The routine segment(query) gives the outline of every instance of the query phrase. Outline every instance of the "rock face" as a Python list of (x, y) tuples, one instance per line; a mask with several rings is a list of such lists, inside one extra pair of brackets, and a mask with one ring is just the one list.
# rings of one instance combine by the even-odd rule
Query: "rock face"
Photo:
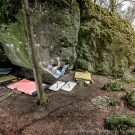
[[(34, 30), (36, 45), (35, 45), (38, 51), (39, 51), (40, 59), (41, 62), (45, 62), (47, 66), (48, 65), (51, 59), (55, 59), (57, 57), (61, 57), (61, 60), (65, 62), (70, 64), (73, 68), (73, 65), (76, 59), (76, 48), (78, 41), (78, 35), (80, 24), (80, 16), (79, 5), (75, 0), (71, 3), (65, 3), (62, 1), (55, 1), (53, 2), (49, 1), (41, 5), (36, 5), (33, 9), (32, 19), (33, 19)], [(26, 37), (26, 33), (24, 25), (23, 16), (22, 12), (20, 11), (16, 16), (16, 17), (18, 21), (7, 26), (8, 25), (2, 24), (1, 27), (0, 36), (0, 40), (3, 44), (6, 54), (13, 64), (28, 68), (31, 68), (30, 59), (29, 61), (28, 52), (29, 52), (28, 45), (28, 41)]]
[[(35, 23), (35, 29), (36, 41), (38, 45), (39, 43), (39, 49), (41, 61), (46, 62), (48, 63), (50, 59), (53, 59), (59, 56), (59, 58), (60, 56), (62, 61), (70, 63), (72, 65), (73, 65), (76, 59), (76, 48), (78, 41), (78, 35), (80, 24), (80, 17), (79, 4), (75, 1), (67, 3), (61, 0), (62, 1), (55, 1), (53, 2), (49, 1), (45, 4), (43, 6), (41, 11), (39, 10), (33, 15), (38, 16), (38, 18)], [(40, 16), (37, 15), (40, 14)]]
[(133, 30), (129, 24), (125, 20), (121, 19), (118, 15), (111, 13), (109, 13), (98, 6), (94, 5), (90, 2), (89, 3), (88, 1), (83, 3), (84, 7), (81, 7), (81, 21), (80, 26), (79, 39), (77, 49), (77, 54), (76, 68), (79, 68), (102, 74), (107, 74), (119, 76), (123, 76), (124, 72), (126, 71), (130, 64), (132, 64), (134, 59), (134, 49), (135, 41), (134, 39), (135, 35)]
[[(62, 62), (70, 63), (71, 67), (75, 66), (77, 68), (87, 70), (93, 72), (112, 75), (123, 76), (124, 72), (129, 68), (129, 65), (133, 64), (134, 56), (135, 35), (133, 30), (130, 25), (126, 21), (122, 19), (117, 15), (110, 13), (103, 9), (98, 6), (94, 5), (90, 0), (48, 0), (44, 3), (40, 3), (34, 4), (32, 15), (34, 30), (35, 35), (36, 47), (39, 52), (41, 62), (45, 62), (47, 66), (51, 59), (55, 59), (57, 56), (61, 57)], [(24, 25), (23, 16), (21, 10), (16, 14), (17, 22), (11, 23), (7, 25), (5, 24), (1, 24), (0, 33), (0, 40), (4, 48), (6, 54), (13, 64), (17, 65), (31, 69), (31, 63), (28, 56), (29, 56), (28, 42), (26, 33)]]

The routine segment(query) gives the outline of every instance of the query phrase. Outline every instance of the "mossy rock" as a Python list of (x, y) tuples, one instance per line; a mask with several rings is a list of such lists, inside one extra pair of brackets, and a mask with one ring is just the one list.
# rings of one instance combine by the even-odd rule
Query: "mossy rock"
[[(72, 68), (75, 64), (75, 69), (81, 69), (100, 74), (111, 75), (117, 77), (122, 77), (129, 67), (131, 65), (135, 63), (133, 60), (135, 59), (134, 51), (135, 49), (135, 33), (132, 27), (127, 21), (123, 19), (117, 14), (109, 12), (101, 7), (93, 3), (92, 0), (47, 0), (45, 3), (44, 0), (37, 0), (37, 6), (31, 8), (33, 12), (31, 14), (34, 27), (34, 36), (36, 43), (37, 50), (39, 50), (40, 62), (45, 62), (49, 65), (50, 59), (54, 59), (59, 56), (63, 62), (69, 61)], [(32, 65), (29, 56), (29, 52), (27, 34), (25, 29), (25, 25), (23, 17), (22, 10), (18, 9), (15, 17), (17, 21), (7, 24), (0, 24), (0, 40), (4, 49), (5, 53), (12, 63), (16, 65), (30, 69), (32, 69)]]
[(113, 106), (111, 107), (118, 105), (118, 101), (116, 99), (105, 96), (98, 96), (91, 100), (91, 101), (96, 107), (100, 109), (110, 106)]
[[(114, 13), (109, 12), (101, 7), (94, 4), (89, 0), (85, 1), (81, 1), (81, 21), (80, 26), (79, 39), (77, 47), (77, 60), (76, 62), (77, 68), (83, 68), (84, 70), (93, 71), (99, 74), (108, 74), (117, 77), (123, 77), (124, 74), (129, 67), (130, 65), (134, 64), (133, 60), (134, 60), (135, 37), (135, 33), (133, 29), (129, 23), (118, 15)], [(90, 64), (90, 68), (88, 68), (89, 66)], [(87, 62), (87, 67), (86, 65)], [(90, 69), (95, 69), (93, 70)]]
[(112, 80), (108, 82), (104, 85), (103, 89), (107, 91), (111, 91), (109, 92), (114, 91), (123, 91), (124, 89), (123, 85), (117, 82), (118, 81), (112, 81)]
[(127, 82), (129, 83), (134, 82), (135, 82), (135, 76), (131, 70), (131, 69), (127, 71), (126, 70), (122, 79)]
[[(42, 1), (42, 6), (40, 2), (43, 0), (38, 0), (37, 3), (37, 7), (31, 5), (33, 5), (34, 4), (30, 4), (32, 10), (31, 15), (32, 20), (34, 28), (35, 47), (38, 52), (39, 50), (39, 61), (42, 62), (46, 62), (46, 65), (49, 65), (52, 58), (53, 60), (57, 57), (60, 57), (62, 62), (69, 61), (70, 67), (73, 67), (74, 63), (76, 59), (76, 53), (75, 48), (77, 44), (78, 40), (78, 35), (80, 24), (79, 20), (80, 16), (79, 11), (79, 5), (76, 1), (76, 0), (73, 1), (69, 0), (47, 0), (46, 2)], [(30, 52), (28, 39), (25, 27), (24, 17), (22, 12), (23, 11), (19, 9), (15, 16), (17, 20), (17, 21), (7, 24), (1, 24), (0, 22), (0, 42), (1, 42), (4, 49), (5, 53), (9, 59), (14, 65), (18, 65), (18, 66), (30, 69), (32, 69), (32, 66), (31, 61), (29, 57)], [(42, 7), (40, 11), (38, 7)], [(71, 53), (65, 53), (65, 49), (66, 51)]]
[(123, 133), (124, 134), (126, 130), (128, 130), (130, 128), (135, 127), (135, 118), (130, 117), (132, 116), (121, 114), (114, 114), (111, 116), (106, 117), (105, 122), (105, 127), (110, 130), (117, 131), (120, 133)]
[(135, 90), (131, 90), (133, 91), (128, 92), (125, 97), (126, 101), (132, 106), (135, 107)]

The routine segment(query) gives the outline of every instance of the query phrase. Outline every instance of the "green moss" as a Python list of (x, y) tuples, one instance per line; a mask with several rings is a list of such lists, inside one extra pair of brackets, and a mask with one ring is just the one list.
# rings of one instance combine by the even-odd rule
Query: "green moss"
[[(62, 47), (70, 51), (71, 50), (72, 52), (63, 59), (65, 59), (70, 61), (75, 58), (76, 57), (75, 50), (76, 49), (74, 49), (77, 44), (79, 27), (79, 6), (76, 0), (48, 0), (45, 2), (42, 0), (38, 0), (36, 5), (33, 7), (33, 3), (30, 4), (31, 8), (33, 8), (31, 16), (34, 27), (34, 37), (37, 44), (41, 46), (39, 47), (40, 55), (40, 60), (48, 62), (50, 58), (58, 56), (62, 57), (63, 56)], [(30, 62), (28, 54), (28, 41), (25, 28), (24, 17), (21, 10), (16, 15), (17, 22), (6, 24), (1, 25), (2, 29), (0, 31), (0, 42), (1, 40), (3, 46), (6, 53), (6, 54), (13, 64), (21, 66), (21, 67), (32, 68), (31, 62)], [(45, 55), (50, 55), (48, 56), (45, 59)], [(72, 60), (72, 67), (73, 65), (74, 60)], [(72, 48), (72, 50), (68, 48), (68, 47)], [(10, 47), (13, 46), (12, 48)]]
[[(61, 47), (76, 47), (77, 55), (77, 59), (75, 64), (75, 68), (77, 68), (100, 74), (111, 75), (122, 78), (129, 66), (135, 63), (134, 59), (135, 41), (135, 34), (133, 29), (129, 23), (118, 15), (114, 13), (109, 12), (97, 5), (93, 4), (91, 0), (47, 0), (44, 4), (44, 0), (38, 0), (39, 4), (43, 6), (39, 10), (39, 6), (33, 8), (32, 20), (34, 25), (34, 31), (36, 35), (36, 40), (42, 47), (47, 44), (50, 51), (49, 53), (52, 57), (56, 57), (53, 55), (61, 55), (63, 53)], [(31, 68), (31, 63), (28, 56), (28, 42), (27, 37), (24, 26), (23, 16), (20, 10), (16, 16), (17, 22), (13, 23), (9, 23), (9, 25), (5, 25), (6, 29), (0, 31), (0, 40), (3, 44), (4, 49), (8, 57), (12, 62), (16, 64), (24, 67)], [(14, 46), (14, 50), (5, 45), (10, 45), (9, 44)], [(79, 35), (77, 34), (79, 30)], [(53, 48), (51, 51), (51, 47)]]
[[(80, 59), (86, 61), (86, 63), (90, 63), (90, 64), (94, 70), (95, 69), (96, 73), (101, 74), (107, 74), (112, 75), (116, 77), (123, 77), (123, 76), (125, 72), (132, 63), (133, 65), (134, 53), (133, 48), (135, 48), (135, 33), (133, 29), (129, 23), (125, 20), (121, 18), (118, 14), (108, 12), (108, 11), (94, 4), (89, 0), (86, 1), (80, 1), (81, 7), (81, 22), (80, 26), (79, 39), (77, 49), (78, 60), (75, 62), (79, 62)], [(85, 70), (88, 70), (88, 67), (86, 67)]]
[(80, 59), (79, 58), (76, 62), (75, 67), (77, 69), (87, 70), (93, 73), (95, 73), (95, 71), (91, 65), (91, 64), (84, 60)]
[(126, 101), (132, 106), (135, 107), (135, 90), (131, 90), (133, 91), (128, 92), (125, 97)]
[(66, 8), (70, 6), (70, 3), (73, 1), (71, 0), (47, 0), (48, 3), (54, 5), (52, 6), (57, 6), (62, 8)]
[(135, 119), (128, 115), (120, 114), (114, 114), (111, 116), (106, 117), (105, 121), (105, 125), (107, 129), (115, 131), (119, 131), (117, 132), (122, 133), (124, 134), (126, 130), (130, 128), (135, 127)]
[(129, 70), (125, 71), (123, 78), (123, 80), (129, 83), (134, 82), (135, 82), (135, 77), (133, 73)]
[(135, 131), (131, 131), (130, 133), (129, 131), (127, 135), (135, 135)]
[(96, 73), (104, 75), (107, 75), (109, 71), (108, 72), (108, 68), (106, 62), (101, 62), (101, 64), (96, 66), (95, 69)]
[[(50, 16), (50, 21), (55, 23), (59, 25), (63, 25), (64, 23), (65, 26), (69, 26), (69, 25), (71, 22), (71, 18), (69, 16), (69, 11), (67, 10), (68, 11), (63, 10), (63, 12), (61, 12), (58, 10), (57, 9), (55, 13), (53, 8), (53, 10), (51, 11), (49, 11), (47, 15)], [(51, 17), (52, 16), (54, 17)]]
[(118, 101), (115, 99), (113, 98), (109, 100), (109, 105), (112, 106), (117, 106), (118, 105)]
[(123, 91), (124, 89), (123, 85), (122, 85), (119, 83), (115, 81), (111, 81), (113, 80), (109, 81), (108, 83), (104, 85), (103, 89), (107, 90), (105, 91), (111, 91), (109, 92), (114, 91)]
[(21, 12), (19, 12), (19, 13), (16, 17), (18, 20), (18, 22), (12, 23), (8, 25), (4, 24), (1, 24), (0, 35), (0, 41), (1, 41), (5, 52), (7, 56), (11, 61), (14, 64), (24, 67), (31, 68), (31, 65), (28, 54), (28, 41), (25, 29), (24, 21), (23, 20), (23, 16)]

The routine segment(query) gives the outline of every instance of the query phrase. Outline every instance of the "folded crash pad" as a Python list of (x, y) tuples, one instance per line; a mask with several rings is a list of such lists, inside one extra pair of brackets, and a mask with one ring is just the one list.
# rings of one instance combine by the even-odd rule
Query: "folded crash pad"
[(65, 83), (66, 82), (58, 81), (56, 83), (49, 87), (50, 90), (57, 91), (61, 89), (61, 88)]
[(92, 81), (91, 74), (88, 72), (76, 72), (75, 75), (75, 79), (81, 79), (89, 81)]
[(0, 68), (0, 75), (6, 75), (10, 73), (12, 69), (13, 68)]
[(1, 85), (4, 84), (2, 85), (6, 84), (11, 81), (17, 79), (17, 77), (10, 75), (8, 76), (4, 76), (0, 77), (0, 83)]
[[(36, 90), (36, 85), (34, 81), (31, 81), (29, 80), (24, 79), (22, 80), (8, 86), (6, 86), (10, 89), (16, 89), (27, 94), (32, 95), (32, 92), (33, 94)], [(46, 85), (44, 84), (43, 84), (44, 86)]]
[(66, 83), (61, 89), (61, 90), (68, 91), (72, 91), (75, 86), (76, 86), (76, 82), (72, 82), (70, 81)]

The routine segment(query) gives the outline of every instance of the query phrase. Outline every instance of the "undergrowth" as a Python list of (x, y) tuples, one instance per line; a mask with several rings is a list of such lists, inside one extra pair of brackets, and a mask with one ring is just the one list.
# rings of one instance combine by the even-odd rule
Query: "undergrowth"
[(115, 132), (117, 131), (119, 133), (124, 135), (124, 134), (126, 131), (127, 130), (130, 128), (135, 127), (135, 118), (130, 117), (132, 116), (121, 114), (114, 114), (111, 116), (106, 117), (105, 121), (105, 125), (107, 129), (112, 130)]
[(115, 81), (112, 81), (112, 80), (108, 82), (104, 85), (103, 89), (107, 91), (111, 91), (109, 92), (114, 91), (123, 91), (124, 89), (123, 85)]

